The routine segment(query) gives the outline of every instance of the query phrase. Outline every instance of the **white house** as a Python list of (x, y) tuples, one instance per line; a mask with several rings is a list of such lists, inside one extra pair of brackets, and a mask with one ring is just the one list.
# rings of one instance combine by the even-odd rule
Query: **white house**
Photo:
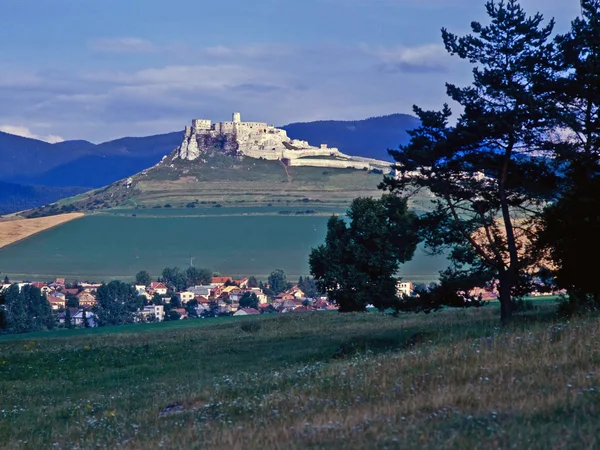
[(413, 291), (413, 283), (411, 282), (405, 282), (399, 281), (398, 280), (396, 289), (397, 291), (397, 295), (400, 297), (405, 295), (407, 296), (411, 296)]

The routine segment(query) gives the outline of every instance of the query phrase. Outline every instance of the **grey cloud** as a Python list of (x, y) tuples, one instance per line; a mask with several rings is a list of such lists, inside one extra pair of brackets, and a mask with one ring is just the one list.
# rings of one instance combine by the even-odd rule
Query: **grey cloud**
[[(267, 50), (247, 53), (260, 56), (237, 58), (232, 56), (204, 59), (202, 64), (155, 65), (139, 70), (115, 70), (71, 72), (0, 72), (0, 123), (27, 127), (38, 135), (57, 135), (69, 139), (82, 138), (98, 142), (126, 135), (141, 135), (161, 133), (182, 129), (192, 118), (203, 117), (225, 121), (233, 110), (240, 110), (248, 120), (258, 120), (281, 125), (289, 122), (324, 119), (354, 119), (395, 112), (410, 112), (413, 102), (426, 107), (438, 107), (444, 100), (444, 81), (461, 83), (462, 79), (453, 78), (452, 66), (447, 66), (450, 72), (441, 77), (435, 70), (424, 70), (438, 67), (432, 62), (430, 51), (427, 58), (398, 47), (372, 49), (363, 47), (323, 45), (293, 49), (295, 60), (276, 52), (269, 58)], [(383, 72), (376, 69), (381, 64), (405, 65), (403, 70)], [(29, 125), (34, 122), (49, 124), (40, 131)], [(25, 81), (16, 89), (8, 86), (20, 78)], [(420, 70), (418, 77), (414, 76), (413, 68)]]

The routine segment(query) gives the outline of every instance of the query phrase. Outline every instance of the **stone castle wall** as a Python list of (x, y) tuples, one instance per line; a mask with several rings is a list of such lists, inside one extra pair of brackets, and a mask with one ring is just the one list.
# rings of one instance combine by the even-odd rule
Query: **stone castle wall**
[(287, 160), (286, 165), (291, 166), (309, 166), (313, 167), (336, 168), (342, 169), (347, 168), (357, 169), (360, 170), (367, 169), (369, 170), (373, 168), (369, 163), (349, 160), (348, 161), (340, 160), (331, 160), (317, 159), (303, 158), (301, 159), (293, 159)]
[[(210, 120), (202, 119), (196, 119), (192, 121), (192, 125), (185, 128), (184, 140), (177, 150), (176, 157), (192, 161), (198, 159), (203, 154), (218, 146), (223, 147), (223, 152), (241, 154), (254, 158), (262, 158), (270, 160), (279, 160), (284, 159), (293, 162), (289, 165), (341, 168), (351, 167), (361, 169), (374, 167), (373, 163), (390, 166), (386, 162), (353, 157), (343, 154), (336, 148), (329, 148), (324, 143), (317, 147), (311, 146), (307, 141), (290, 139), (285, 130), (279, 129), (262, 122), (241, 122), (241, 117), (239, 113), (234, 113), (231, 122), (220, 122), (213, 124)], [(345, 160), (333, 159), (311, 159), (311, 157), (328, 157), (345, 158)]]

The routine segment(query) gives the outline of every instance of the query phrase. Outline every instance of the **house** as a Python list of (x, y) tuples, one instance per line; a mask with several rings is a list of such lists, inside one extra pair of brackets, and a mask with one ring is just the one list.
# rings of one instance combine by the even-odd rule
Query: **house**
[(233, 279), (230, 277), (212, 277), (211, 284), (213, 284), (217, 286), (221, 286), (228, 282), (233, 282)]
[(146, 286), (142, 285), (135, 285), (135, 289), (138, 295), (143, 295), (146, 291)]
[(85, 290), (90, 292), (94, 292), (97, 291), (98, 288), (101, 287), (101, 284), (94, 283), (96, 284), (88, 283), (80, 283), (80, 286)]
[(65, 284), (65, 278), (56, 278), (55, 280), (55, 284), (60, 286), (64, 286)]
[(295, 299), (294, 295), (286, 292), (283, 292), (275, 296), (275, 300), (280, 301), (280, 302), (286, 300), (293, 300)]
[(286, 291), (286, 293), (291, 295), (296, 299), (298, 299), (305, 298), (305, 294), (297, 285)]
[(268, 301), (268, 297), (263, 292), (261, 288), (255, 287), (257, 288), (251, 288), (248, 290), (256, 295), (259, 301), (259, 304), (266, 304)]
[(45, 284), (46, 283), (40, 282), (32, 282), (31, 285), (41, 290), (42, 294), (48, 294), (51, 290), (52, 289)]
[(159, 282), (152, 282), (150, 288), (156, 293), (157, 293), (162, 296), (167, 294), (167, 288), (163, 283)]
[(469, 296), (480, 297), (482, 301), (487, 301), (494, 300), (498, 298), (498, 295), (493, 290), (486, 288), (481, 288), (477, 287), (469, 291)]
[(76, 295), (74, 296), (78, 295), (79, 291), (79, 290), (74, 288), (72, 289), (63, 288), (61, 291), (62, 292), (66, 295), (67, 294)]
[(79, 306), (82, 308), (90, 308), (96, 305), (97, 302), (95, 296), (89, 292), (84, 291), (76, 295), (79, 301)]
[(186, 291), (182, 292), (178, 292), (176, 295), (179, 299), (181, 303), (181, 304), (185, 304), (194, 299), (196, 295), (192, 292)]
[(72, 321), (73, 325), (80, 326), (85, 326), (84, 321), (87, 321), (88, 327), (93, 328), (98, 326), (97, 322), (97, 318), (94, 313), (87, 311), (83, 310), (79, 310), (75, 315), (72, 315)]
[(198, 295), (202, 296), (207, 297), (207, 298), (211, 296), (211, 290), (215, 288), (217, 286), (213, 284), (209, 284), (211, 285), (203, 286), (196, 286), (188, 288), (188, 291), (194, 293), (197, 297)]
[(235, 286), (229, 286), (221, 288), (221, 292), (219, 296), (220, 298), (224, 298), (229, 297), (234, 294), (240, 294), (243, 292), (242, 291), (239, 287)]
[(149, 321), (156, 321), (160, 322), (164, 321), (165, 314), (163, 305), (146, 305), (140, 312), (140, 316)]
[(292, 300), (288, 299), (284, 300), (283, 300), (277, 309), (277, 311), (282, 313), (294, 311), (297, 307), (296, 303)]
[(261, 313), (257, 310), (253, 308), (242, 308), (233, 314), (233, 316), (237, 316), (256, 315)]
[(56, 297), (61, 298), (64, 300), (66, 299), (66, 295), (63, 293), (59, 291), (55, 291), (52, 295)]
[(199, 305), (210, 305), (211, 302), (210, 301), (207, 297), (200, 295), (196, 295), (195, 298)]
[(66, 301), (64, 297), (59, 297), (51, 295), (47, 296), (47, 298), (50, 305), (53, 310), (57, 310), (65, 308), (66, 304)]
[(241, 288), (244, 289), (248, 288), (248, 284), (249, 280), (248, 278), (243, 278), (239, 280), (235, 280), (234, 283)]
[(180, 316), (180, 320), (189, 318), (188, 317), (188, 313), (186, 309), (184, 308), (176, 308), (172, 309), (172, 311), (176, 311)]
[(313, 305), (315, 309), (320, 310), (326, 310), (329, 305), (327, 301), (324, 299), (318, 299)]
[(401, 297), (405, 295), (407, 296), (411, 296), (413, 291), (413, 283), (411, 282), (406, 282), (398, 281), (396, 287), (396, 292), (399, 297)]
[[(71, 324), (75, 324), (75, 323), (73, 319), (76, 314), (80, 312), (81, 312), (78, 308), (74, 308), (70, 307), (66, 309), (68, 309), (71, 316)], [(60, 324), (64, 324), (65, 322), (66, 314), (66, 310), (58, 314), (58, 320)], [(92, 314), (90, 313), (89, 313), (87, 314)]]
[(262, 313), (273, 313), (277, 312), (277, 309), (272, 305), (274, 304), (259, 304), (259, 309), (261, 312)]

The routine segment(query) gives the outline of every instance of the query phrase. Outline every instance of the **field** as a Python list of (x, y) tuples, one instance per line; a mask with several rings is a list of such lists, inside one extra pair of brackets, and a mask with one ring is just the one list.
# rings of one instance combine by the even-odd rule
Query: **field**
[[(302, 205), (298, 207), (244, 208), (219, 208), (119, 210), (93, 214), (36, 235), (0, 250), (0, 270), (14, 279), (51, 279), (58, 276), (82, 280), (130, 279), (140, 270), (148, 270), (155, 278), (167, 266), (187, 267), (192, 256), (195, 265), (230, 275), (254, 275), (264, 280), (273, 269), (283, 268), (292, 280), (308, 273), (308, 256), (311, 248), (323, 243), (328, 216), (333, 212), (344, 212), (338, 209)], [(443, 257), (430, 257), (419, 251), (413, 261), (403, 267), (401, 273), (408, 281), (432, 281), (447, 262)], [(315, 215), (294, 215), (295, 211), (301, 211), (314, 209)], [(280, 211), (293, 214), (283, 216)]]
[(597, 448), (600, 444), (600, 340), (600, 321), (597, 316), (561, 322), (556, 320), (551, 305), (519, 315), (511, 326), (500, 330), (497, 308), (490, 306), (481, 309), (395, 317), (375, 313), (349, 314), (315, 312), (253, 318), (204, 319), (89, 330), (60, 331), (0, 338), (0, 448), (213, 448), (254, 449), (277, 448), (411, 448), (428, 449), (451, 448)]
[(19, 241), (35, 234), (83, 216), (81, 213), (72, 213), (34, 219), (24, 219), (6, 220), (0, 221), (0, 248)]

